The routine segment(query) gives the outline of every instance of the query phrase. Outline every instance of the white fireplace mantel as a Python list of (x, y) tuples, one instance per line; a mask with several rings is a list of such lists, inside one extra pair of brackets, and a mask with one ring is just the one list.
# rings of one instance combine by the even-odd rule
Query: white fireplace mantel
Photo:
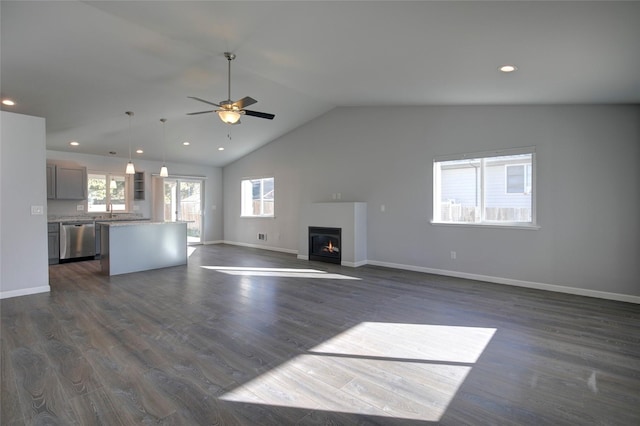
[(309, 251), (308, 242), (308, 227), (330, 227), (342, 229), (341, 242), (341, 264), (345, 266), (356, 267), (367, 264), (367, 202), (329, 202), (327, 203), (310, 203), (303, 211), (300, 221), (298, 259), (308, 260)]

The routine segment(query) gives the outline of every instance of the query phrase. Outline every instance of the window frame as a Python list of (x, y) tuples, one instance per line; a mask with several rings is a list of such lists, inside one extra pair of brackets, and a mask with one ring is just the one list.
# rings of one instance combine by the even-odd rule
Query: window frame
[[(270, 175), (268, 176), (250, 177), (242, 178), (240, 184), (240, 218), (275, 218), (275, 176)], [(260, 214), (247, 214), (248, 209), (244, 203), (248, 201), (253, 203), (253, 181), (260, 180)], [(273, 196), (272, 200), (273, 204), (272, 213), (264, 214), (264, 207), (265, 201), (264, 194), (264, 180), (272, 180), (273, 186)], [(250, 206), (251, 210), (253, 210), (253, 206)], [(250, 190), (244, 188), (251, 188)], [(244, 191), (250, 191), (247, 193)]]
[[(130, 213), (131, 211), (132, 199), (131, 192), (130, 176), (123, 173), (114, 173), (98, 171), (88, 171), (87, 176), (87, 212), (96, 214), (103, 213)], [(107, 189), (108, 187), (110, 182), (113, 177), (118, 178), (124, 178), (124, 195), (125, 205), (124, 209), (111, 211), (107, 208), (111, 202), (111, 191), (107, 190), (105, 200), (105, 210), (91, 210), (92, 205), (89, 201), (91, 195), (89, 181), (94, 176), (104, 176), (106, 181)]]
[[(537, 222), (537, 205), (536, 164), (536, 150), (534, 145), (533, 147), (527, 147), (459, 154), (437, 156), (433, 158), (433, 188), (431, 225), (478, 227), (537, 230), (541, 228)], [(480, 172), (479, 186), (480, 192), (478, 207), (480, 211), (480, 220), (475, 222), (464, 222), (446, 221), (440, 219), (442, 200), (442, 190), (441, 169), (438, 163), (459, 160), (479, 160), (483, 169), (487, 158), (504, 157), (516, 155), (531, 155), (530, 194), (526, 192), (527, 188), (527, 171), (525, 166), (525, 193), (506, 193), (507, 196), (531, 195), (531, 222), (515, 221), (495, 221), (485, 219), (486, 209), (485, 210), (487, 189), (485, 185), (485, 171)], [(506, 166), (505, 169), (505, 193), (507, 189), (506, 184)], [(519, 164), (526, 166), (527, 162)]]

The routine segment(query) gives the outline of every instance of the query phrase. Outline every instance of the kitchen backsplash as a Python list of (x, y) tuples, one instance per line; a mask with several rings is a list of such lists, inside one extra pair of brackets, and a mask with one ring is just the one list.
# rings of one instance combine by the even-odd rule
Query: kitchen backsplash
[[(87, 212), (87, 202), (82, 200), (47, 200), (47, 215), (49, 220), (53, 220), (63, 218), (93, 218), (97, 216), (104, 216), (110, 214), (107, 212)], [(141, 211), (136, 211), (129, 213), (116, 213), (114, 214), (121, 218), (139, 218), (144, 216)], [(134, 202), (134, 208), (136, 208), (136, 204)]]

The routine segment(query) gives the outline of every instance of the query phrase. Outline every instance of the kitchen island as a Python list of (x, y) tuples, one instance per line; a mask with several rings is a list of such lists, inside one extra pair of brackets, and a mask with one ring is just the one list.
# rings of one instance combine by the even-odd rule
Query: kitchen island
[(115, 275), (181, 265), (185, 265), (187, 261), (187, 222), (155, 222), (121, 221), (119, 222), (100, 222), (101, 265), (102, 273), (109, 275)]

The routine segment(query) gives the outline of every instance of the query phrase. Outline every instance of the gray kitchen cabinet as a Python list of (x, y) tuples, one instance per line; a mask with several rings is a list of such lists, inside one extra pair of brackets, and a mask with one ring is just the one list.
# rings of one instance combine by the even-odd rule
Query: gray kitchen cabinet
[(59, 262), (60, 245), (59, 242), (59, 223), (48, 223), (48, 264), (58, 264)]
[(47, 199), (56, 199), (56, 174), (55, 176), (56, 170), (56, 164), (47, 164), (46, 167), (47, 192)]
[(95, 253), (96, 259), (99, 259), (101, 254), (101, 224), (99, 223), (95, 223)]
[(87, 200), (87, 174), (86, 167), (66, 166), (51, 164), (47, 164), (47, 199), (74, 200)]
[(134, 200), (145, 200), (145, 177), (144, 172), (136, 172), (133, 178), (134, 196)]

